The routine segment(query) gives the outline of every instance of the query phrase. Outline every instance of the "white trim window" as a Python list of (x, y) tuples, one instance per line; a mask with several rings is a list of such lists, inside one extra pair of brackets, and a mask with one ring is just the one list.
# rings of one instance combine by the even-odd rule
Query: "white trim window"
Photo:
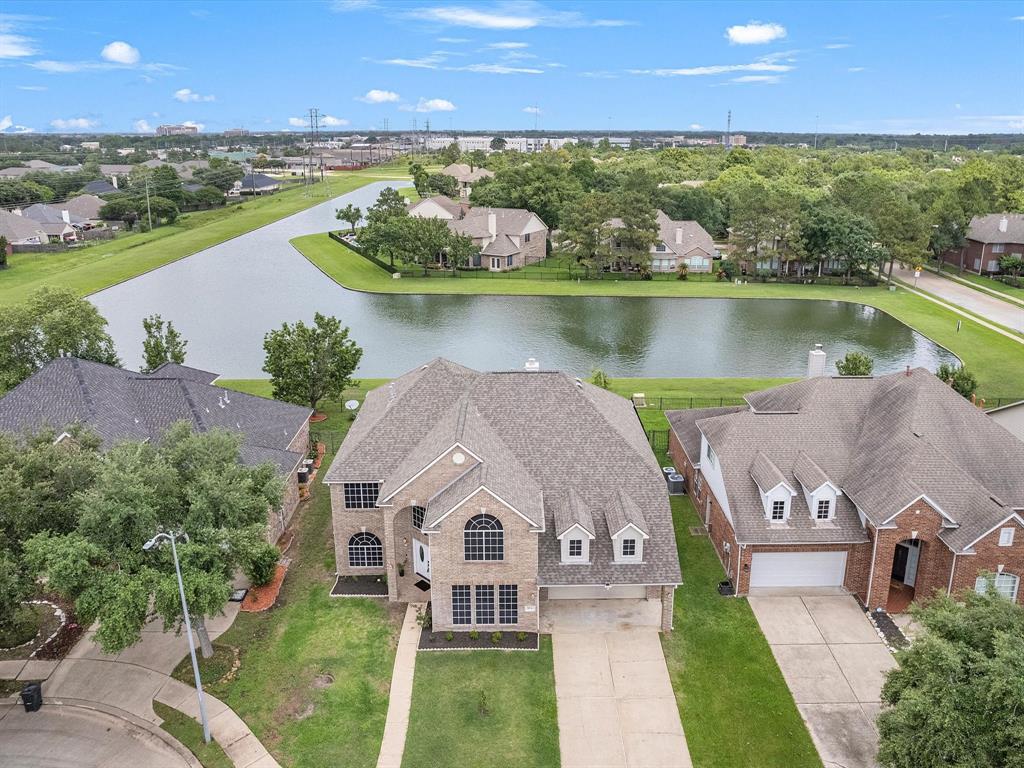
[(481, 513), (467, 521), (464, 531), (464, 556), (466, 561), (499, 561), (504, 560), (504, 549), (503, 528), (499, 520), (493, 516), (486, 513)]
[(709, 462), (712, 467), (716, 466), (716, 455), (713, 449), (710, 445), (710, 443), (706, 443), (706, 450), (705, 454)]
[(998, 574), (982, 575), (977, 577), (975, 587), (975, 591), (979, 594), (986, 594), (990, 586), (994, 587), (996, 592), (1012, 601), (1016, 601), (1019, 587), (1019, 576), (1005, 572)]
[(350, 539), (348, 545), (348, 557), (350, 567), (369, 567), (378, 568), (383, 567), (383, 549), (381, 541), (376, 535), (365, 531), (353, 535)]
[(815, 519), (821, 521), (830, 519), (831, 515), (832, 504), (830, 499), (826, 498), (817, 500), (816, 515)]
[(1009, 547), (1013, 545), (1015, 536), (1015, 527), (1005, 527), (1000, 530), (998, 545), (1001, 547)]
[(781, 522), (785, 520), (786, 514), (786, 502), (783, 500), (772, 500), (770, 519), (774, 522)]
[(582, 539), (570, 539), (568, 543), (568, 557), (574, 559), (578, 559), (582, 558), (583, 552), (583, 543)]
[(379, 493), (380, 482), (345, 482), (343, 486), (345, 509), (372, 509), (376, 507)]

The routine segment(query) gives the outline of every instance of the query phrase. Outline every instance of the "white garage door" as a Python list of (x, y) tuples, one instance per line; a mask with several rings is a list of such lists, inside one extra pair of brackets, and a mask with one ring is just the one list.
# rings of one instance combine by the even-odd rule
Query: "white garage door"
[(602, 599), (625, 598), (646, 598), (646, 589), (644, 585), (619, 585), (608, 588), (601, 586), (565, 586), (548, 588), (548, 599)]
[(813, 587), (842, 586), (846, 567), (847, 551), (834, 552), (771, 553), (753, 553), (749, 587)]

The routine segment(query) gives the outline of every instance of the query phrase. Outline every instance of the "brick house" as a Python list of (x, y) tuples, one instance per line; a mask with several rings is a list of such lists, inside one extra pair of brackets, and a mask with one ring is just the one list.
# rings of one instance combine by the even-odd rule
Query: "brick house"
[(1024, 213), (998, 213), (981, 216), (974, 216), (969, 225), (964, 248), (949, 251), (943, 254), (943, 260), (962, 269), (972, 271), (978, 274), (994, 274), (1001, 271), (999, 263), (1001, 258), (1008, 255), (1015, 255), (1020, 258), (1024, 258)]
[(686, 478), (689, 492), (738, 595), (760, 587), (843, 587), (871, 608), (902, 612), (913, 598), (986, 587), (989, 579), (1009, 598), (1024, 602), (1024, 479), (1017, 469), (1024, 464), (1024, 444), (926, 370), (876, 377), (815, 377), (746, 396), (747, 406), (670, 412), (669, 452)]
[(468, 199), (472, 191), (473, 184), (483, 179), (493, 178), (495, 174), (490, 170), (480, 167), (474, 168), (468, 164), (460, 163), (453, 163), (441, 169), (439, 173), (455, 179), (460, 198), (464, 200)]
[(386, 575), (390, 601), (431, 601), (434, 630), (538, 630), (546, 601), (613, 598), (658, 601), (664, 631), (671, 628), (673, 594), (680, 572), (665, 482), (632, 405), (623, 398), (559, 372), (533, 370), (481, 373), (439, 358), (370, 393), (324, 480), (330, 487), (338, 577)]
[[(689, 272), (700, 273), (712, 272), (713, 259), (720, 254), (709, 233), (696, 221), (676, 221), (671, 219), (660, 209), (656, 210), (657, 240), (650, 246), (651, 272), (676, 272), (685, 263)], [(609, 223), (612, 229), (622, 229), (625, 225), (620, 218), (612, 218)], [(612, 249), (613, 253), (621, 247), (613, 235)]]
[(281, 508), (268, 511), (268, 540), (275, 541), (287, 525), (299, 501), (299, 469), (308, 452), (310, 409), (215, 386), (217, 374), (169, 362), (148, 375), (72, 357), (55, 358), (0, 399), (0, 431), (22, 434), (50, 428), (65, 436), (64, 430), (76, 424), (90, 428), (107, 447), (126, 440), (157, 441), (175, 422), (189, 421), (196, 432), (221, 429), (241, 434), (241, 460), (248, 465), (272, 464), (286, 483)]
[(546, 257), (548, 226), (534, 213), (524, 209), (472, 207), (443, 196), (434, 196), (420, 201), (408, 207), (409, 215), (424, 218), (435, 218), (444, 220), (453, 232), (470, 237), (480, 251), (472, 257), (469, 266), (494, 271), (506, 271), (539, 262)]

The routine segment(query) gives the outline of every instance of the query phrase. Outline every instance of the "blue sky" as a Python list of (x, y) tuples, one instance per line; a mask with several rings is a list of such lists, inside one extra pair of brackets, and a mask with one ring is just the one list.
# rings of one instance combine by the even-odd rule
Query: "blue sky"
[(519, 130), (537, 125), (544, 129), (630, 129), (721, 130), (731, 108), (734, 130), (814, 131), (816, 118), (823, 132), (1024, 132), (1024, 2), (811, 3), (539, 2), (476, 3), (459, 0), (420, 3), (353, 0), (314, 2), (8, 2), (0, 15), (0, 126), (3, 130), (145, 132), (160, 123), (194, 122), (207, 132), (242, 126), (255, 130), (288, 130), (313, 106), (322, 112), (326, 126), (350, 129), (405, 129), (429, 119), (433, 128)]

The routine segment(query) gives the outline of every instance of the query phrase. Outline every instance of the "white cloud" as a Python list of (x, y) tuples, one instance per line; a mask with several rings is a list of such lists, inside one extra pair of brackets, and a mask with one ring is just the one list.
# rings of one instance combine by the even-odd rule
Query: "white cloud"
[(377, 7), (377, 0), (333, 0), (330, 6), (331, 10), (338, 13), (355, 12), (370, 9)]
[(703, 126), (701, 124), (697, 123), (692, 123), (689, 125), (689, 129), (692, 130), (699, 131), (703, 130)]
[(356, 97), (357, 100), (370, 104), (379, 104), (383, 103), (396, 102), (400, 100), (400, 95), (392, 91), (376, 89), (370, 89), (363, 97)]
[(473, 64), (459, 67), (448, 67), (447, 70), (452, 71), (464, 71), (480, 73), (499, 74), (542, 74), (543, 70), (535, 68), (509, 66), (502, 64)]
[(404, 111), (427, 112), (446, 112), (455, 111), (457, 108), (451, 101), (439, 98), (429, 99), (420, 98), (415, 107), (411, 106), (402, 107)]
[(0, 132), (5, 131), (13, 125), (13, 121), (11, 115), (6, 115), (0, 119)]
[(542, 109), (536, 106), (528, 106), (524, 107), (522, 111), (529, 114), (538, 115), (542, 115)]
[(847, 71), (853, 73), (865, 71), (866, 68), (861, 66), (853, 66), (855, 67), (851, 67), (847, 68)]
[(191, 120), (187, 120), (182, 123), (182, 125), (194, 127), (200, 132), (204, 131), (205, 125), (197, 122)]
[(523, 30), (538, 27), (615, 27), (629, 25), (630, 21), (611, 19), (589, 20), (578, 11), (557, 11), (549, 9), (537, 2), (525, 1), (501, 4), (495, 11), (463, 6), (439, 6), (410, 10), (407, 15), (412, 18), (448, 25), (497, 30)]
[(746, 75), (730, 79), (731, 82), (740, 83), (750, 83), (773, 84), (778, 84), (781, 80), (781, 76), (777, 75)]
[(121, 69), (138, 69), (143, 71), (164, 74), (181, 69), (181, 67), (164, 63), (142, 63), (135, 65), (128, 65), (105, 61), (70, 61), (39, 60), (26, 63), (32, 68), (52, 74), (76, 73), (86, 71), (99, 71)]
[(548, 62), (544, 65), (550, 68), (565, 68), (566, 66), (565, 64), (556, 62)]
[(15, 88), (24, 91), (32, 91), (34, 92), (45, 91), (49, 90), (47, 86), (30, 85), (20, 85)]
[(99, 121), (90, 118), (80, 117), (79, 118), (59, 119), (51, 120), (50, 125), (55, 129), (63, 131), (81, 131), (94, 128), (99, 125)]
[(753, 62), (745, 64), (712, 65), (684, 68), (667, 68), (648, 70), (628, 70), (632, 74), (640, 74), (660, 76), (705, 76), (723, 74), (735, 72), (762, 72), (783, 73), (792, 71), (795, 67), (790, 64), (779, 63), (779, 59), (788, 54), (775, 54), (775, 55), (763, 57)]
[(115, 41), (106, 45), (101, 52), (101, 58), (105, 60), (113, 63), (131, 66), (137, 64), (141, 58), (138, 49), (123, 41)]
[(133, 130), (138, 133), (151, 133), (155, 131), (146, 119), (140, 119), (133, 122)]
[(13, 129), (11, 133), (30, 133), (35, 130), (27, 126), (16, 124), (14, 123), (11, 115), (7, 115), (0, 118), (0, 133)]
[(435, 69), (445, 61), (445, 57), (432, 54), (418, 58), (395, 58), (383, 60), (377, 63), (414, 68)]
[(471, 42), (471, 40), (467, 38), (451, 37), (437, 37), (437, 42), (449, 44), (461, 44)]
[(524, 42), (518, 42), (507, 41), (503, 42), (497, 42), (488, 44), (485, 48), (502, 50), (523, 49), (529, 47), (529, 44)]
[(215, 101), (215, 95), (202, 95), (195, 92), (188, 88), (183, 88), (178, 90), (173, 94), (173, 98), (178, 101), (185, 103), (194, 102), (211, 102)]
[(849, 43), (829, 43), (824, 46), (825, 49), (832, 50), (845, 49), (853, 46)]
[(1020, 16), (1011, 17), (1013, 18), (1010, 20), (1024, 22), (1024, 15)]
[(34, 55), (36, 51), (33, 40), (20, 35), (4, 33), (0, 35), (0, 59), (24, 57)]
[(320, 125), (328, 127), (340, 127), (349, 125), (349, 120), (329, 115), (321, 115), (319, 119)]
[(600, 71), (585, 71), (580, 73), (580, 76), (593, 79), (616, 79), (619, 75), (609, 71), (602, 70)]
[(36, 129), (23, 125), (15, 124), (13, 127), (13, 133), (34, 133)]
[(290, 126), (295, 127), (303, 127), (307, 125), (307, 121), (302, 118), (296, 117), (289, 117), (287, 122)]
[(787, 33), (785, 28), (781, 25), (776, 23), (764, 23), (757, 21), (752, 21), (745, 25), (735, 25), (727, 28), (725, 34), (730, 43), (737, 45), (764, 44), (779, 39), (785, 38)]

